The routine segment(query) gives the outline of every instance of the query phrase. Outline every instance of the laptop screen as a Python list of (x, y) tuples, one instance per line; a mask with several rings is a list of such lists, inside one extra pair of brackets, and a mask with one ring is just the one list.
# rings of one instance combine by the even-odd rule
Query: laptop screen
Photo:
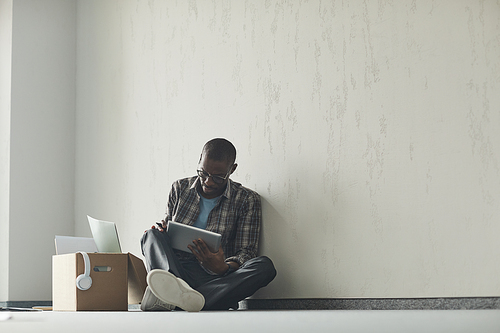
[(87, 215), (92, 234), (99, 253), (122, 253), (121, 249), (116, 226), (115, 222), (109, 222), (95, 219)]

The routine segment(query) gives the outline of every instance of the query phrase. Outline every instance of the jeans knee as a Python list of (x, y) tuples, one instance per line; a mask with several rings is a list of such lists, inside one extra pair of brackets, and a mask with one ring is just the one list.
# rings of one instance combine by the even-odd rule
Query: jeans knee
[(277, 272), (273, 263), (271, 259), (266, 256), (263, 256), (256, 258), (257, 263), (258, 262), (260, 269), (262, 279), (266, 285), (272, 281), (275, 277), (277, 274)]
[(144, 244), (147, 239), (153, 237), (154, 237), (154, 231), (157, 231), (154, 229), (147, 229), (143, 234), (141, 238), (141, 244)]
[(144, 247), (149, 247), (154, 245), (152, 244), (160, 243), (164, 242), (166, 237), (166, 241), (168, 241), (168, 237), (166, 233), (163, 233), (155, 229), (149, 229), (144, 232), (144, 233), (141, 238), (141, 247), (144, 254)]
[(142, 241), (143, 240), (147, 238), (158, 238), (163, 236), (166, 234), (161, 232), (156, 229), (155, 229), (152, 228), (145, 231), (142, 237)]

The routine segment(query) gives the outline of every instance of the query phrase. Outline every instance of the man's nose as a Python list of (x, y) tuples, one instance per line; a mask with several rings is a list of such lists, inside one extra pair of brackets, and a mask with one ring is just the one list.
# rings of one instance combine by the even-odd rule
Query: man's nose
[(216, 185), (211, 176), (210, 176), (206, 178), (204, 182), (207, 186), (212, 186)]

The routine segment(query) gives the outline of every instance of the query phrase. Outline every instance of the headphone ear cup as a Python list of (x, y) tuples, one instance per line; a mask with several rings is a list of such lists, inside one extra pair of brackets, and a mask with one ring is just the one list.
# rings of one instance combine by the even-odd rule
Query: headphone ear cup
[(88, 254), (85, 252), (77, 252), (81, 254), (82, 254), (84, 261), (85, 269), (84, 274), (80, 274), (77, 278), (76, 280), (76, 284), (77, 288), (83, 291), (87, 290), (91, 287), (92, 283), (92, 280), (90, 276), (90, 260)]
[(90, 276), (86, 276), (85, 274), (82, 274), (78, 276), (76, 280), (76, 284), (77, 288), (83, 291), (87, 290), (91, 287), (92, 283), (92, 280)]

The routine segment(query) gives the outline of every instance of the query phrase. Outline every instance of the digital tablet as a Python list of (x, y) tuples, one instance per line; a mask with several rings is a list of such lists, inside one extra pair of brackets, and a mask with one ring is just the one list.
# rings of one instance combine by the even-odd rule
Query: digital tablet
[(189, 245), (193, 245), (193, 240), (201, 238), (207, 245), (211, 252), (217, 252), (220, 246), (221, 240), (221, 235), (219, 234), (195, 227), (179, 223), (173, 221), (169, 221), (167, 228), (167, 233), (170, 237), (172, 243), (172, 247), (176, 249), (190, 253), (192, 253), (187, 246)]

